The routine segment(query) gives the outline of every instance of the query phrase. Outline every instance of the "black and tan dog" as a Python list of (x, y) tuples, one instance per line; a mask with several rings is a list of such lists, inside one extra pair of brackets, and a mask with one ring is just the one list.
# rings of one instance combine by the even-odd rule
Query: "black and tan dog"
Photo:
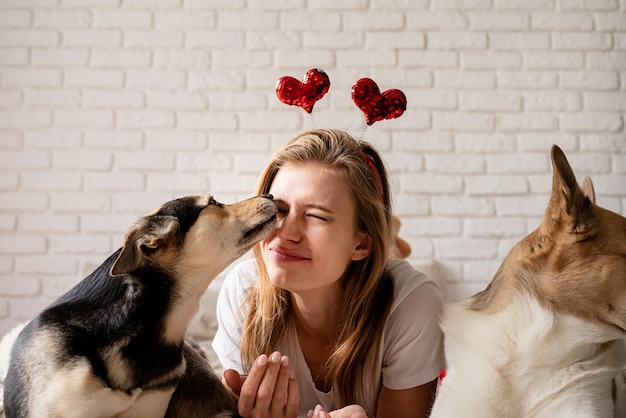
[(247, 251), (274, 227), (276, 206), (268, 194), (229, 205), (219, 204), (211, 196), (190, 196), (168, 202), (133, 226), (127, 234), (123, 247), (108, 258), (99, 268), (44, 310), (24, 328), (14, 344), (4, 391), (6, 418), (81, 417), (208, 417), (229, 416), (237, 407), (203, 357), (183, 339), (203, 294), (212, 280), (232, 262)]

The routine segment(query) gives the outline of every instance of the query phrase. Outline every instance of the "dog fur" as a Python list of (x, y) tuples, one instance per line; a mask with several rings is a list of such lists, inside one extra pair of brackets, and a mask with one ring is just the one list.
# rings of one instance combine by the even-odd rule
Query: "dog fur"
[(554, 145), (552, 149), (553, 180), (551, 196), (542, 224), (513, 247), (487, 288), (465, 302), (447, 306), (442, 321), (447, 369), (432, 410), (431, 418), (512, 418), (605, 417), (624, 416), (623, 402), (626, 323), (626, 218), (596, 205), (591, 179), (586, 178), (581, 189), (562, 150)]
[(231, 416), (237, 405), (200, 353), (184, 340), (186, 330), (199, 305), (200, 299), (212, 280), (231, 263), (271, 231), (275, 224), (276, 205), (269, 194), (229, 205), (218, 203), (209, 195), (185, 197), (168, 202), (149, 215), (140, 219), (127, 233), (123, 247), (110, 256), (101, 266), (34, 318), (20, 333), (13, 346), (4, 391), (6, 418), (79, 417), (208, 417)]

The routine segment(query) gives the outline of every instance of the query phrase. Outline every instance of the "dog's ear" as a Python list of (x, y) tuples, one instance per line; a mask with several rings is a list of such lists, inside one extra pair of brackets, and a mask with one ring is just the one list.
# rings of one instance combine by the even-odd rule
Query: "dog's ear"
[(584, 195), (587, 196), (592, 203), (596, 204), (595, 190), (592, 181), (590, 177), (586, 176), (583, 181), (582, 188)]
[(113, 276), (129, 273), (139, 268), (146, 253), (153, 252), (167, 243), (176, 235), (179, 229), (179, 223), (177, 218), (173, 216), (149, 216), (142, 219), (130, 229), (126, 236), (124, 244), (110, 271)]
[(581, 189), (576, 180), (574, 173), (563, 152), (558, 146), (553, 145), (551, 152), (553, 171), (553, 180), (552, 191), (544, 223), (551, 231), (560, 226), (567, 228), (568, 232), (577, 234), (579, 239), (585, 239), (591, 232), (591, 223), (593, 216), (591, 204), (595, 198), (590, 180), (588, 183), (586, 193)]

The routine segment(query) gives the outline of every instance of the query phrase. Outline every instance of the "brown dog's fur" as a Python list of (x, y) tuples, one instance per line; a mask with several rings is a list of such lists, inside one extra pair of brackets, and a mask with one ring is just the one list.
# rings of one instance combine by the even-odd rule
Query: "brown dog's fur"
[[(543, 222), (539, 228), (525, 238), (512, 249), (487, 289), (472, 297), (471, 309), (488, 313), (498, 312), (510, 302), (511, 297), (522, 289), (529, 292), (548, 309), (574, 315), (590, 321), (606, 324), (626, 332), (626, 220), (622, 216), (596, 205), (594, 188), (590, 179), (586, 176), (582, 189), (578, 187), (575, 176), (560, 148), (554, 146), (552, 150), (554, 172), (562, 174), (553, 178), (553, 190)], [(595, 259), (593, 270), (589, 269), (589, 259)]]
[(586, 178), (580, 188), (561, 148), (553, 146), (551, 153), (553, 169), (552, 193), (541, 225), (512, 248), (487, 288), (464, 303), (448, 304), (442, 321), (447, 369), (432, 411), (432, 418), (514, 418), (598, 417), (623, 416), (626, 386), (623, 369), (626, 355), (626, 218), (597, 205), (591, 180)]

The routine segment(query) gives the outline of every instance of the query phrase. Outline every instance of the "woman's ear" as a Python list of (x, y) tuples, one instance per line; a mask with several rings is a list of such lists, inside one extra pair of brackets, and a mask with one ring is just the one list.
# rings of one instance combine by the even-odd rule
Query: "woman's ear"
[(362, 232), (360, 237), (354, 250), (351, 257), (351, 260), (358, 261), (363, 259), (370, 255), (373, 249), (373, 241), (371, 237), (368, 233)]

